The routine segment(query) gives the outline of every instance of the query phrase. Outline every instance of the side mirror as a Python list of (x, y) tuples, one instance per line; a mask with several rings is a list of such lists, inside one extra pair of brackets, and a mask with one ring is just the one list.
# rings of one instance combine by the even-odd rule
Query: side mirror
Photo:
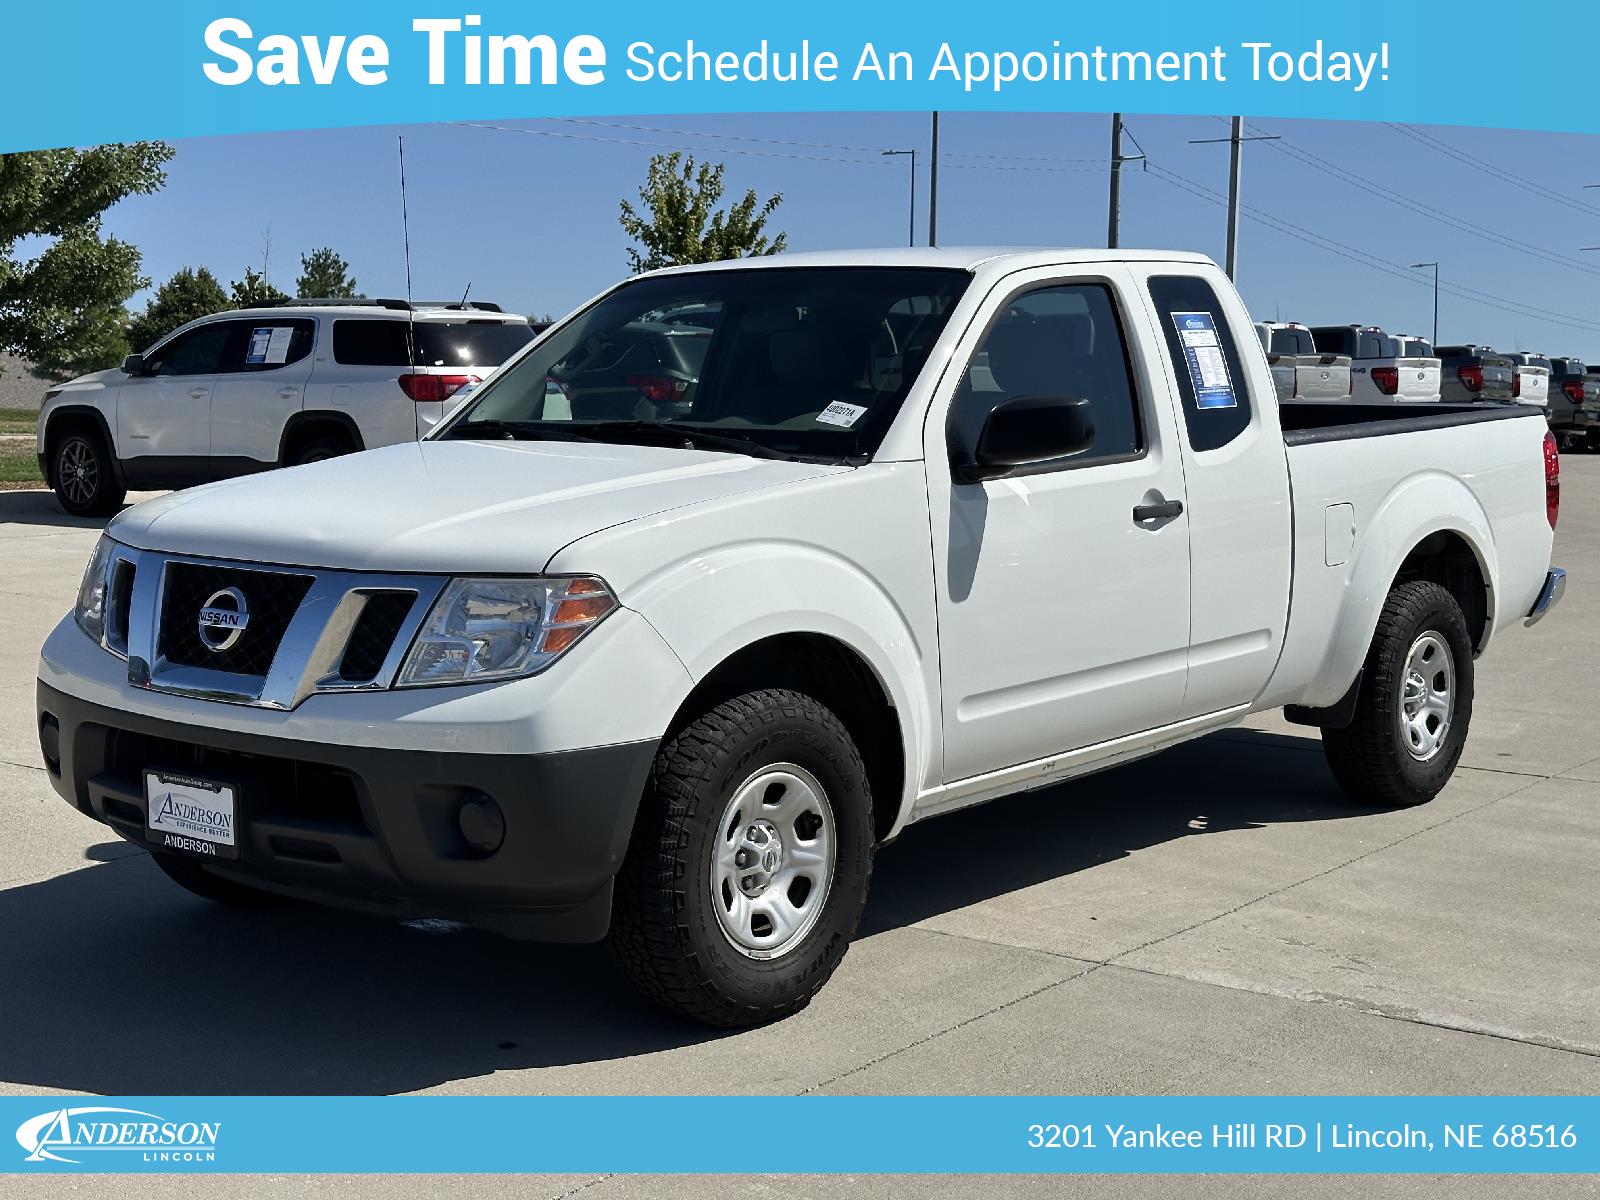
[(125, 357), (121, 365), (121, 371), (130, 376), (139, 376), (144, 374), (145, 370), (144, 360), (142, 354), (131, 354)]
[(1002, 400), (989, 414), (980, 433), (973, 462), (956, 466), (955, 477), (961, 483), (974, 483), (1005, 476), (1018, 467), (1030, 466), (1082, 453), (1093, 446), (1095, 431), (1088, 399), (1060, 396), (1022, 396)]

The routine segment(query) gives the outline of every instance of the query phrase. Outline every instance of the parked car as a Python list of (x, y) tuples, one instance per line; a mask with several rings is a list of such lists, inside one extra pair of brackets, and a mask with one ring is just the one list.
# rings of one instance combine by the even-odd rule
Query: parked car
[(1319, 352), (1315, 347), (1310, 329), (1298, 323), (1257, 322), (1255, 328), (1259, 342), (1266, 352), (1280, 402), (1295, 399), (1322, 400), (1349, 399), (1351, 392), (1351, 362), (1348, 355)]
[[(1425, 354), (1408, 352), (1397, 337), (1387, 334), (1380, 327), (1352, 325), (1314, 327), (1311, 332), (1318, 350), (1351, 355), (1352, 399), (1363, 403), (1410, 402), (1431, 402), (1440, 399), (1440, 364), (1430, 350)], [(1426, 343), (1420, 343), (1418, 349), (1426, 348)]]
[(38, 423), (39, 468), (65, 510), (76, 515), (104, 515), (119, 508), (128, 490), (181, 487), (416, 439), (438, 423), (455, 391), (487, 374), (535, 336), (524, 318), (485, 303), (311, 300), (219, 313), (191, 322), (116, 368), (83, 376), (48, 391)]
[(1522, 404), (1548, 408), (1552, 361), (1546, 356), (1521, 351), (1508, 354), (1516, 372), (1513, 391), (1516, 401)]
[[(1469, 733), (1477, 656), (1501, 630), (1541, 617), (1564, 588), (1550, 557), (1559, 501), (1559, 458), (1541, 415), (1524, 406), (1279, 404), (1248, 311), (1224, 273), (1202, 255), (1145, 251), (971, 251), (939, 249), (793, 254), (653, 272), (624, 282), (550, 330), (420, 442), (150, 500), (116, 516), (91, 556), (77, 602), (41, 650), (36, 723), (47, 776), (69, 804), (141, 848), (180, 886), (219, 903), (310, 900), (394, 918), (431, 915), (534, 938), (611, 941), (617, 963), (645, 994), (681, 1015), (718, 1026), (752, 1025), (802, 1008), (836, 969), (861, 919), (875, 852), (916, 821), (1137, 758), (1272, 708), (1320, 730), (1332, 775), (1356, 801), (1387, 807), (1428, 802), (1450, 779)], [(715, 330), (677, 416), (615, 420), (553, 414), (548, 382), (670, 303), (716, 308)]]
[(1485, 346), (1467, 344), (1436, 348), (1442, 364), (1441, 393), (1443, 399), (1456, 402), (1477, 402), (1484, 401), (1515, 402), (1518, 376), (1511, 358)]
[(1549, 424), (1563, 450), (1575, 449), (1585, 444), (1592, 431), (1596, 442), (1600, 444), (1600, 375), (1589, 375), (1584, 360), (1571, 356), (1553, 358), (1547, 412)]

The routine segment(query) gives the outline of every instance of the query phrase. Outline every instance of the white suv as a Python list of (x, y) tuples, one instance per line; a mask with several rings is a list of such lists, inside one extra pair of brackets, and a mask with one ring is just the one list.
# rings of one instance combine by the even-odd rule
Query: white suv
[(437, 425), (454, 393), (477, 382), (536, 336), (526, 319), (485, 303), (409, 303), (401, 300), (303, 301), (220, 313), (186, 324), (143, 354), (130, 355), (119, 368), (82, 376), (47, 392), (38, 427), (39, 467), (65, 509), (76, 516), (115, 512), (128, 490), (181, 487), (416, 439)]

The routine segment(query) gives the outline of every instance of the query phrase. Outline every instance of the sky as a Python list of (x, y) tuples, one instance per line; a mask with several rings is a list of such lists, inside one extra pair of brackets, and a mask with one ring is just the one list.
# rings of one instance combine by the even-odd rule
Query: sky
[[(923, 113), (693, 115), (444, 124), (233, 136), (179, 141), (164, 190), (124, 201), (107, 214), (106, 229), (142, 249), (146, 274), (159, 283), (180, 267), (205, 265), (226, 284), (266, 260), (272, 283), (292, 291), (301, 253), (329, 244), (348, 260), (360, 288), (369, 296), (406, 296), (397, 147), (404, 136), (413, 296), (432, 300), (470, 295), (538, 316), (562, 314), (627, 274), (626, 240), (616, 219), (621, 198), (636, 199), (650, 155), (678, 148), (727, 165), (728, 192), (784, 196), (773, 223), (797, 250), (906, 244), (911, 159), (880, 154), (883, 149), (917, 149), (916, 238), (927, 241), (929, 114)], [(1600, 191), (1600, 138), (1528, 132), (1259, 118), (1247, 121), (1247, 134), (1279, 137), (1244, 147), (1238, 284), (1256, 319), (1369, 324), (1426, 337), (1433, 331), (1433, 275), (1413, 262), (1440, 262), (1439, 339), (1600, 359), (1600, 250)], [(1105, 246), (1109, 120), (1107, 115), (947, 113), (941, 117), (940, 244)], [(1122, 245), (1195, 251), (1224, 258), (1228, 145), (1193, 141), (1228, 137), (1227, 119), (1127, 114), (1124, 153), (1148, 155), (1123, 167)]]

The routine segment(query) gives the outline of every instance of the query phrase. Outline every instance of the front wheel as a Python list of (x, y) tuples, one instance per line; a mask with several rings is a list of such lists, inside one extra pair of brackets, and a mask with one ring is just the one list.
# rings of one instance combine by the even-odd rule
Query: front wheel
[(682, 1016), (710, 1025), (733, 1027), (763, 1023), (799, 1010), (825, 984), (844, 956), (865, 906), (873, 852), (872, 800), (860, 753), (840, 720), (812, 696), (771, 688), (727, 700), (692, 721), (662, 745), (652, 771), (629, 850), (617, 880), (610, 946), (620, 968), (648, 998)]
[(1411, 581), (1395, 585), (1386, 599), (1364, 667), (1354, 718), (1348, 728), (1323, 730), (1323, 751), (1338, 782), (1350, 796), (1365, 803), (1394, 807), (1418, 805), (1432, 799), (1446, 784), (1460, 759), (1470, 723), (1474, 688), (1474, 661), (1465, 619), (1455, 597), (1437, 582)]
[(92, 433), (72, 430), (56, 444), (50, 463), (52, 487), (62, 508), (72, 516), (107, 516), (115, 512), (125, 499), (127, 491), (117, 483), (110, 453), (103, 439)]

